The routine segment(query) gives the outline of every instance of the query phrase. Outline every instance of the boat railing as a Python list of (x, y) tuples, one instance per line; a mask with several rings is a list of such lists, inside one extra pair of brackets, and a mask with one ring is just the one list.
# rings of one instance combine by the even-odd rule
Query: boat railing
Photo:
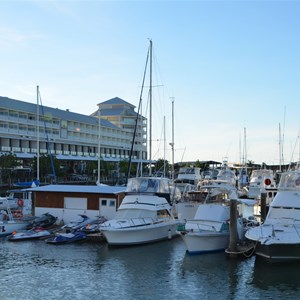
[(201, 223), (193, 223), (197, 226), (194, 228), (192, 228), (189, 230), (195, 232), (200, 231), (207, 230), (217, 232), (217, 230), (215, 226), (216, 225)]
[[(143, 226), (151, 224), (156, 224), (161, 223), (166, 221), (166, 219), (158, 219), (151, 217), (142, 217), (138, 218), (139, 217), (135, 218), (121, 219), (117, 221), (120, 227), (125, 228), (132, 226), (136, 227), (139, 226)], [(110, 224), (104, 224), (106, 223), (100, 225), (103, 227), (110, 227)]]
[(136, 226), (150, 224), (154, 223), (156, 221), (151, 217), (143, 217), (141, 218), (130, 218), (129, 221), (130, 224)]
[(1, 197), (1, 200), (6, 207), (5, 209), (7, 212), (8, 220), (10, 221), (14, 221), (14, 217), (8, 202), (8, 198), (6, 197)]

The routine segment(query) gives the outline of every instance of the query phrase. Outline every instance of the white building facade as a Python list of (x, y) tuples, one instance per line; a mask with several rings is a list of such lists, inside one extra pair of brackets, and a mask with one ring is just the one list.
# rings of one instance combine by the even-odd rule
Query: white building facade
[[(129, 159), (131, 150), (136, 119), (138, 119), (138, 124), (133, 145), (132, 161), (147, 160), (147, 125), (146, 118), (137, 114), (134, 110), (135, 106), (119, 98), (114, 98), (105, 102), (104, 108), (98, 103), (99, 109), (90, 116), (80, 114), (55, 108), (48, 107), (4, 97), (0, 97), (0, 154), (12, 153), (21, 158), (32, 158), (36, 156), (39, 148), (39, 154), (53, 154), (57, 159), (74, 160), (97, 160), (100, 146), (101, 159), (108, 161), (118, 161)], [(101, 110), (103, 110), (104, 115), (102, 116)], [(117, 120), (117, 122), (112, 122), (112, 120)], [(110, 110), (106, 110), (109, 106)]]

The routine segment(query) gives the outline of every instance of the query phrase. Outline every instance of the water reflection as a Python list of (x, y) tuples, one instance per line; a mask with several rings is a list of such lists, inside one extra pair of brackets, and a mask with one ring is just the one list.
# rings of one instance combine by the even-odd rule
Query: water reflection
[[(111, 248), (105, 243), (57, 245), (49, 245), (42, 241), (30, 241), (15, 243), (0, 240), (0, 270), (1, 300), (28, 299), (33, 300), (42, 298), (71, 300), (80, 299), (183, 299), (261, 299), (295, 298), (299, 295), (300, 277), (300, 265), (271, 265), (260, 261), (254, 257), (247, 259), (232, 259), (227, 257), (225, 253), (220, 253), (200, 255), (188, 255), (180, 238), (144, 246), (121, 248)], [(11, 288), (16, 286), (20, 288)]]
[(269, 263), (258, 257), (257, 257), (254, 264), (253, 273), (253, 284), (260, 289), (267, 290), (271, 288), (275, 288), (279, 290), (284, 290), (289, 289), (297, 291), (300, 291), (300, 263), (278, 263), (273, 264)]

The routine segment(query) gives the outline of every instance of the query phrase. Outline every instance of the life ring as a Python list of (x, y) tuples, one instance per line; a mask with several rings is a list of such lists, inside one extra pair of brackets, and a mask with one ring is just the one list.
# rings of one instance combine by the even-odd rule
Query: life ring
[(24, 203), (23, 199), (20, 198), (20, 200), (19, 198), (17, 203), (19, 207), (23, 207)]

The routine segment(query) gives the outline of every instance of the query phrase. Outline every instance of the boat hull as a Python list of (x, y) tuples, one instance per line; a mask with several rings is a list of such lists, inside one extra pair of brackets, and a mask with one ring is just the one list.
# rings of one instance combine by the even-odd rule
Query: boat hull
[(281, 262), (293, 262), (300, 261), (300, 245), (299, 243), (295, 244), (278, 244), (264, 245), (260, 243), (259, 242), (256, 246), (255, 250), (255, 254), (260, 257), (272, 263)]
[(10, 241), (20, 241), (31, 240), (49, 238), (52, 234), (52, 233), (46, 230), (38, 232), (35, 233), (33, 232), (21, 232), (14, 234), (13, 234), (7, 238)]
[(87, 236), (84, 232), (81, 232), (77, 231), (79, 232), (69, 233), (62, 233), (48, 239), (46, 239), (46, 243), (51, 244), (65, 244), (70, 243), (81, 242), (86, 240)]
[(109, 245), (120, 245), (118, 246), (125, 245), (123, 246), (130, 245), (134, 245), (150, 243), (166, 239), (170, 239), (177, 235), (176, 229), (179, 222), (174, 222), (172, 223), (156, 224), (146, 225), (141, 227), (115, 228), (104, 228), (100, 230), (104, 235)]
[(193, 254), (197, 254), (215, 252), (222, 251), (226, 249), (228, 247), (229, 243), (229, 233), (220, 233), (216, 232), (216, 233), (211, 232), (203, 233), (198, 233), (191, 232), (187, 233), (181, 233), (181, 236), (186, 246), (187, 250), (188, 253)]
[(11, 234), (15, 231), (17, 231), (22, 230), (27, 228), (28, 222), (24, 222), (20, 221), (21, 222), (9, 221), (5, 222), (4, 220), (4, 222), (0, 222), (0, 237), (2, 236), (6, 236)]

